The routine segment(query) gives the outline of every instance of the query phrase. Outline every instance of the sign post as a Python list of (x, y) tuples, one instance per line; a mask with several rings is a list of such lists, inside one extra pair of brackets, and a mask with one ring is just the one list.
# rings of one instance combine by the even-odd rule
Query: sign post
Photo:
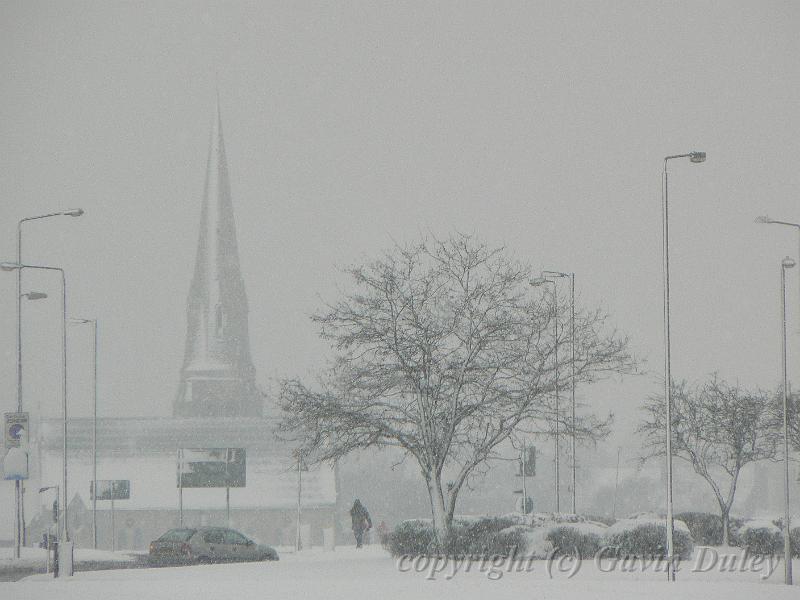
[(520, 512), (524, 515), (532, 511), (532, 503), (529, 498), (527, 492), (527, 487), (526, 478), (535, 476), (536, 464), (536, 450), (535, 446), (527, 447), (523, 439), (519, 464), (520, 470), (516, 477), (522, 477), (522, 490), (514, 493), (521, 493), (522, 496)]
[(179, 525), (183, 527), (183, 488), (203, 488), (224, 487), (226, 491), (226, 518), (230, 526), (230, 487), (246, 487), (246, 451), (242, 448), (185, 448), (178, 450), (178, 479), (177, 483), (179, 498)]
[(177, 463), (178, 497), (179, 519), (179, 527), (183, 528), (183, 455), (183, 450), (179, 448), (177, 451)]
[(130, 499), (130, 480), (98, 480), (95, 482), (90, 483), (90, 494), (93, 500), (110, 500), (111, 504), (111, 541), (112, 551), (116, 551), (115, 500), (125, 500)]
[(12, 470), (4, 469), (4, 479), (15, 481), (15, 490), (14, 551), (14, 557), (19, 558), (24, 529), (24, 524), (22, 498), (22, 480), (28, 479), (28, 460), (27, 453), (29, 414), (25, 412), (10, 412), (4, 414), (4, 429), (5, 447), (11, 453), (13, 449), (24, 453), (24, 473), (20, 468), (22, 464), (22, 455), (12, 456), (11, 460), (14, 464), (7, 466)]

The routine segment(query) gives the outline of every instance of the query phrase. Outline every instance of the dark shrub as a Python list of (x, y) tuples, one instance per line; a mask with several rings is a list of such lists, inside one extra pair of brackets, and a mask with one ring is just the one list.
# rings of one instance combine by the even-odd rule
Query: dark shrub
[(407, 555), (414, 556), (427, 554), (432, 552), (434, 545), (435, 537), (433, 528), (431, 522), (422, 520), (408, 520), (398, 524), (388, 536), (388, 541), (387, 545), (390, 552), (394, 557)]
[(554, 550), (554, 554), (568, 554), (572, 555), (576, 550), (580, 558), (584, 559), (594, 557), (602, 546), (602, 537), (600, 534), (582, 530), (576, 527), (565, 525), (551, 529), (545, 539), (551, 543)]
[(492, 539), (494, 535), (505, 529), (519, 524), (519, 519), (512, 516), (501, 516), (497, 517), (483, 517), (476, 519), (455, 519), (448, 539), (444, 549), (446, 554), (450, 556), (485, 556), (490, 545), (495, 543)]
[(497, 545), (502, 548), (506, 547), (506, 542), (493, 537), (500, 531), (519, 524), (521, 518), (512, 516), (502, 516), (498, 517), (485, 517), (474, 519), (454, 519), (449, 537), (445, 540), (442, 548), (436, 547), (434, 530), (429, 520), (412, 520), (401, 522), (388, 537), (388, 548), (393, 556), (429, 554), (440, 552), (450, 556), (484, 556), (491, 552), (490, 547)]
[(736, 540), (736, 545), (744, 548), (752, 555), (762, 555), (766, 556), (780, 554), (783, 552), (783, 537), (779, 529), (774, 525), (770, 523), (753, 523), (743, 525), (737, 533)]
[(792, 556), (796, 557), (800, 557), (800, 527), (796, 527), (790, 529), (790, 540), (791, 550)]
[[(795, 526), (790, 529), (790, 545), (792, 556), (796, 557), (800, 557), (800, 526)], [(772, 521), (779, 529), (781, 533), (781, 545), (783, 542), (783, 519), (781, 518)], [(782, 544), (779, 554), (783, 554), (783, 547)]]
[(507, 557), (522, 556), (527, 552), (527, 538), (532, 529), (524, 525), (517, 525), (489, 534), (484, 551), (480, 556), (490, 557), (499, 556)]
[[(700, 512), (685, 512), (676, 515), (675, 518), (684, 522), (688, 528), (695, 544), (710, 546), (716, 546), (723, 544), (722, 518), (720, 515)], [(743, 524), (743, 520), (731, 517), (729, 517), (729, 543), (733, 544), (735, 533), (738, 529)]]
[[(610, 553), (622, 557), (651, 558), (666, 558), (666, 524), (649, 521), (644, 521), (638, 525), (635, 520), (631, 522), (619, 522), (616, 526), (609, 529), (604, 538), (603, 544), (610, 547)], [(681, 560), (687, 560), (691, 557), (693, 549), (693, 540), (688, 532), (676, 526), (673, 534), (674, 554)], [(618, 527), (624, 523), (626, 527)]]
[(695, 543), (699, 545), (714, 546), (721, 545), (723, 541), (723, 535), (722, 520), (721, 516), (709, 513), (697, 512), (684, 512), (674, 517), (684, 522), (687, 526)]

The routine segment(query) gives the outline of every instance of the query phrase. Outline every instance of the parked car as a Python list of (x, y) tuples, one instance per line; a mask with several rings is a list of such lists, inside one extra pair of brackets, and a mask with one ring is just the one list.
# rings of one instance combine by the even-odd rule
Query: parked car
[(278, 554), (274, 548), (256, 543), (239, 532), (232, 529), (220, 527), (173, 528), (149, 545), (149, 560), (153, 563), (164, 563), (177, 562), (186, 563), (205, 562), (248, 561), (279, 560)]

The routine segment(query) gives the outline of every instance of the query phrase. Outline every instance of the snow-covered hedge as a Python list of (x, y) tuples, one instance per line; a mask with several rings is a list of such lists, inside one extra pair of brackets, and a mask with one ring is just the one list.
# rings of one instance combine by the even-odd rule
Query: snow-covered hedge
[[(643, 515), (635, 518), (620, 520), (606, 530), (602, 544), (609, 547), (616, 556), (651, 558), (666, 557), (667, 553), (666, 544), (666, 525), (663, 518), (652, 516)], [(675, 520), (673, 538), (674, 553), (680, 560), (687, 560), (691, 557), (693, 549), (693, 541), (689, 529), (683, 521)]]
[(599, 523), (591, 522), (580, 516), (548, 513), (538, 513), (526, 515), (512, 514), (490, 517), (472, 517), (460, 516), (455, 518), (450, 536), (440, 548), (436, 546), (431, 520), (414, 520), (401, 522), (389, 536), (388, 549), (395, 556), (442, 553), (451, 556), (487, 557), (492, 556), (520, 556), (544, 558), (554, 552), (573, 553), (576, 549), (582, 557), (590, 557), (599, 549), (605, 526)]
[(506, 535), (498, 537), (499, 532), (522, 525), (522, 518), (517, 515), (506, 515), (494, 517), (479, 517), (475, 518), (463, 517), (455, 518), (451, 533), (444, 546), (445, 553), (451, 556), (479, 556), (495, 554), (492, 550), (494, 546), (503, 547), (512, 542), (513, 536)]
[(435, 538), (431, 520), (423, 519), (416, 520), (407, 520), (399, 523), (388, 536), (387, 545), (391, 554), (396, 557), (407, 555), (414, 556), (428, 554), (432, 552)]
[(748, 553), (752, 555), (770, 555), (779, 554), (783, 552), (784, 539), (780, 528), (772, 521), (765, 519), (755, 519), (747, 522), (738, 529), (735, 538), (736, 545), (747, 549)]
[(594, 557), (603, 545), (603, 538), (607, 527), (599, 523), (585, 522), (581, 523), (570, 523), (552, 526), (545, 537), (552, 547), (554, 554), (562, 554), (577, 555), (584, 559)]

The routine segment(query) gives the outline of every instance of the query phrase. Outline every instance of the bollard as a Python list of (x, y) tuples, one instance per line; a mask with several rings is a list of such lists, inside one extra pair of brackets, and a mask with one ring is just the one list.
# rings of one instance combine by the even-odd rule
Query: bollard
[(332, 528), (323, 528), (322, 532), (323, 534), (323, 548), (325, 552), (330, 552), (335, 550), (335, 530)]
[(53, 563), (52, 561), (53, 569), (53, 577), (58, 579), (59, 575), (59, 542), (55, 541), (50, 544), (50, 550), (52, 550), (53, 556)]

